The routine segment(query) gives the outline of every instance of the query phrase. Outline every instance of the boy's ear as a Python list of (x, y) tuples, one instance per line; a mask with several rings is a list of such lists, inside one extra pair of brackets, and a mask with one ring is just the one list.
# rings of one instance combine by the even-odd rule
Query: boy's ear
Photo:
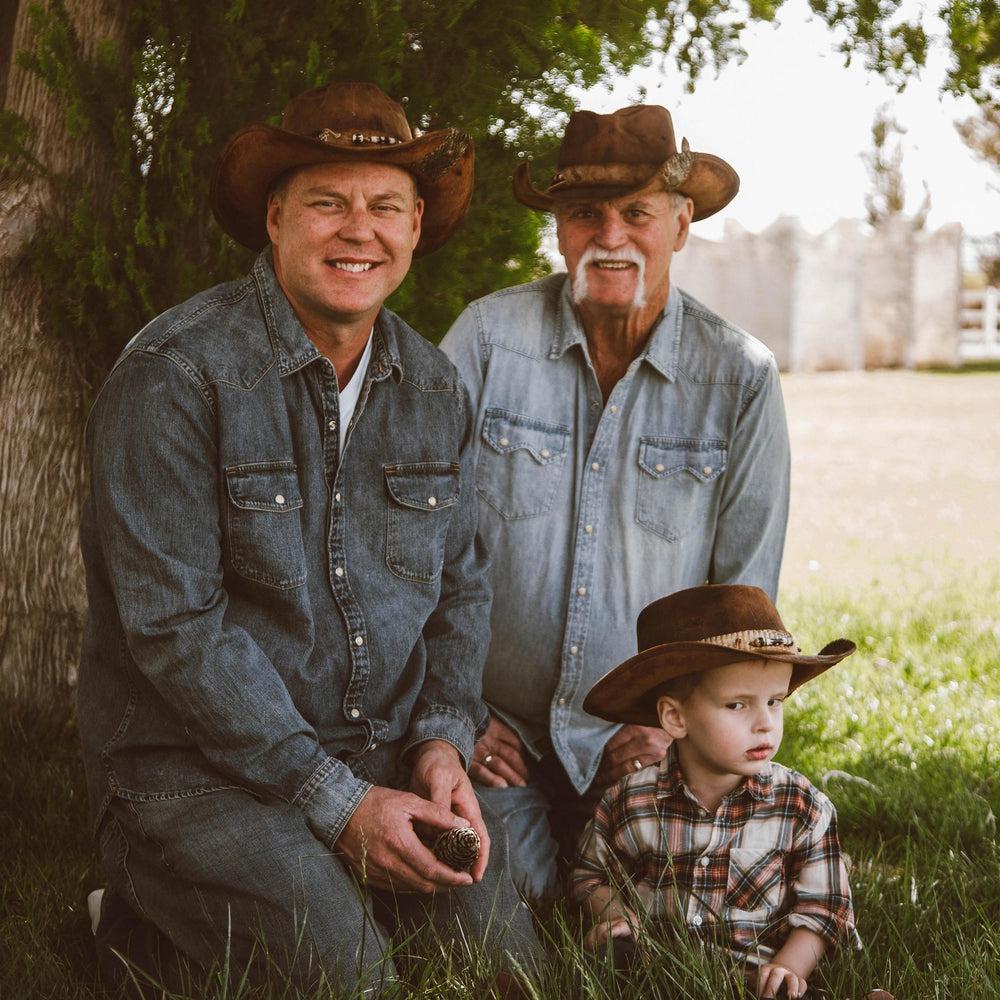
[(686, 737), (686, 725), (681, 701), (672, 696), (664, 695), (657, 700), (657, 711), (661, 727), (666, 733), (674, 739), (680, 739)]

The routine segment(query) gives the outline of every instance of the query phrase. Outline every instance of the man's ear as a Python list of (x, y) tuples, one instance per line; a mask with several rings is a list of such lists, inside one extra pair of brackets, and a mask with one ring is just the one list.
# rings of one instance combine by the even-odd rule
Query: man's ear
[(424, 198), (417, 197), (415, 203), (413, 233), (413, 248), (415, 249), (419, 241), (422, 227), (422, 218), (425, 206)]
[(689, 228), (693, 218), (694, 204), (691, 198), (687, 197), (678, 211), (677, 217), (678, 227), (678, 233), (674, 243), (673, 250), (675, 252), (680, 251), (686, 243), (689, 233)]
[(280, 214), (280, 197), (276, 194), (271, 194), (268, 199), (266, 213), (266, 225), (269, 238), (272, 244), (277, 244), (278, 225)]
[(674, 740), (684, 738), (687, 734), (682, 702), (673, 696), (665, 695), (659, 698), (657, 702), (657, 711), (661, 727)]

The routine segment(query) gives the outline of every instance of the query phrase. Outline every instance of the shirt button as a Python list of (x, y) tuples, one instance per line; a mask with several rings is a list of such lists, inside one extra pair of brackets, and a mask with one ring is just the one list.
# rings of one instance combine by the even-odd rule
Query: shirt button
[(285, 498), (282, 494), (275, 495), (275, 503), (282, 506), (285, 502)]
[(364, 640), (362, 636), (359, 635), (355, 637), (354, 642), (356, 646), (363, 646)]
[(501, 447), (507, 447), (509, 444), (509, 439), (505, 437), (500, 437), (499, 443)]
[(695, 915), (691, 921), (692, 926), (697, 927), (701, 926), (702, 922), (702, 917), (699, 915)]
[(343, 567), (337, 566), (334, 571), (337, 577), (344, 577), (344, 571)]
[(587, 587), (582, 587), (577, 588), (577, 592), (578, 596), (583, 597), (587, 596)]
[(550, 452), (548, 448), (543, 448), (540, 452), (541, 457), (546, 459), (550, 456)]
[(665, 470), (665, 466), (661, 463), (657, 463), (655, 466), (655, 472), (661, 473)]
[(569, 651), (571, 655), (576, 655), (579, 651), (579, 647), (575, 644), (570, 647)]
[(699, 863), (702, 867), (707, 867), (709, 863), (709, 859), (706, 855), (705, 857), (700, 858)]
[(340, 502), (341, 498), (341, 494), (339, 492), (335, 493), (334, 498), (336, 502)]
[(618, 408), (617, 405), (611, 405), (609, 409), (612, 414), (616, 414), (618, 412)]
[(429, 497), (427, 502), (430, 507), (434, 507), (438, 504), (435, 496)]
[(561, 696), (558, 700), (558, 705), (561, 706), (565, 706), (566, 702), (566, 698)]
[(711, 466), (704, 466), (702, 472), (703, 470), (703, 474), (707, 476), (711, 474), (713, 470)]
[(593, 527), (591, 524), (587, 524), (584, 528), (585, 533), (590, 534), (593, 532)]
[(373, 741), (370, 746), (369, 748), (370, 750), (374, 750), (378, 747), (378, 743)]
[(337, 425), (335, 420), (330, 420), (328, 423), (328, 428), (331, 430), (335, 430)]
[(360, 715), (360, 711), (356, 708), (350, 710), (350, 714), (352, 718), (358, 718)]
[(595, 462), (591, 464), (591, 469), (596, 472), (600, 470), (600, 464), (597, 462)]

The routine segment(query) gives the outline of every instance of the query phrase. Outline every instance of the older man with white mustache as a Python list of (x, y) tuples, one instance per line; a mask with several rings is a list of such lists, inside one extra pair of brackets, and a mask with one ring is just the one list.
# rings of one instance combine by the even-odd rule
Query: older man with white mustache
[(484, 698), (490, 714), (481, 727), (470, 771), (487, 803), (504, 818), (516, 880), (532, 895), (549, 891), (601, 791), (612, 782), (665, 756), (666, 739), (661, 730), (608, 724), (583, 712), (582, 699), (598, 677), (636, 651), (634, 626), (639, 610), (658, 597), (704, 583), (749, 583), (776, 595), (787, 514), (789, 450), (777, 368), (769, 350), (670, 284), (670, 260), (686, 243), (690, 224), (721, 210), (736, 194), (740, 181), (730, 165), (716, 156), (676, 146), (670, 114), (663, 107), (639, 105), (602, 116), (582, 110), (571, 117), (559, 152), (557, 172), (545, 191), (532, 186), (526, 162), (514, 174), (514, 194), (524, 205), (555, 214), (559, 247), (569, 272), (491, 294), (467, 307), (441, 344), (465, 380), (477, 412), (475, 448), (480, 532), (492, 556), (492, 638), (484, 675)]

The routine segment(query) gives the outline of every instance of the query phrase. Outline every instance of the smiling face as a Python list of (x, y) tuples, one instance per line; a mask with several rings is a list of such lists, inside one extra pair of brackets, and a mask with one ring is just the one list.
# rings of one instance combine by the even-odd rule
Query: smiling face
[(300, 319), (310, 333), (357, 333), (366, 336), (383, 301), (399, 286), (408, 271), (419, 238), (423, 201), (417, 196), (413, 176), (398, 167), (368, 162), (319, 164), (298, 169), (268, 201), (267, 224), (278, 280)]
[(743, 777), (758, 773), (765, 768), (776, 752), (783, 736), (783, 701), (787, 695), (792, 673), (792, 664), (759, 659), (748, 659), (704, 672), (691, 694), (682, 699), (666, 696), (659, 699), (658, 710), (663, 728), (678, 740), (678, 755), (688, 783), (694, 787), (702, 783), (717, 786), (728, 777), (734, 788)]
[(686, 240), (694, 206), (690, 199), (663, 191), (647, 189), (638, 193), (607, 201), (570, 203), (558, 207), (556, 213), (558, 242), (573, 284), (574, 297), (578, 303), (586, 302), (588, 308), (611, 315), (625, 315), (651, 302), (661, 309), (669, 290), (668, 273), (672, 254), (682, 248)]

